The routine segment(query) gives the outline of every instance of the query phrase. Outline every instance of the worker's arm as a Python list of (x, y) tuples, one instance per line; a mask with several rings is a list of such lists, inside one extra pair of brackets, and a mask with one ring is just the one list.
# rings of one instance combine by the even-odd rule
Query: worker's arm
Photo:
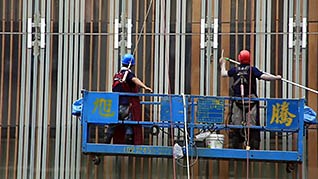
[(275, 75), (277, 76), (265, 73), (261, 75), (260, 78), (267, 81), (278, 80), (282, 79), (281, 78), (281, 76), (279, 75)]
[(136, 77), (133, 77), (132, 80), (135, 84), (151, 92), (152, 92), (152, 89), (148, 87), (141, 81)]
[(226, 69), (225, 64), (225, 60), (222, 58), (220, 58), (219, 62), (221, 66), (221, 76), (224, 77), (228, 77), (228, 71)]

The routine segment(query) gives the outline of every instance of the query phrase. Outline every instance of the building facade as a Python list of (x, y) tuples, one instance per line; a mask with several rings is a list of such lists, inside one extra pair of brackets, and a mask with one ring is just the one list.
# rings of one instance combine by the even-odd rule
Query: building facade
[[(81, 97), (81, 90), (102, 91), (111, 91), (113, 74), (119, 70), (121, 55), (131, 53), (136, 57), (135, 74), (158, 94), (189, 94), (198, 95), (229, 96), (232, 81), (228, 79), (221, 79), (218, 61), (224, 48), (224, 56), (236, 59), (240, 50), (249, 49), (252, 55), (252, 64), (262, 70), (274, 74), (280, 74), (284, 78), (317, 90), (318, 86), (318, 4), (316, 0), (129, 0), (2, 0), (0, 4), (0, 52), (1, 56), (0, 73), (0, 178), (163, 178), (173, 178), (172, 159), (113, 156), (104, 156), (99, 166), (93, 165), (89, 156), (81, 153), (81, 128), (79, 119), (71, 116), (72, 102)], [(286, 173), (286, 163), (262, 162), (251, 162), (249, 173), (250, 178), (315, 178), (318, 174), (318, 162), (317, 129), (310, 125), (304, 143), (305, 150), (303, 163), (297, 165), (295, 172)], [(192, 178), (246, 178), (246, 161), (213, 160), (201, 159), (191, 169)], [(306, 98), (308, 106), (318, 111), (318, 95), (279, 81), (258, 83), (258, 96), (268, 98)], [(292, 135), (262, 132), (261, 150), (295, 150), (295, 137)], [(154, 137), (144, 130), (143, 135), (146, 143), (153, 145), (168, 145), (168, 136), (162, 134)], [(143, 121), (156, 121), (158, 116), (156, 109), (143, 107)], [(184, 178), (187, 170), (179, 165), (176, 171), (178, 178)], [(103, 129), (95, 128), (94, 133), (96, 137), (103, 135)], [(225, 134), (225, 148), (229, 137)]]

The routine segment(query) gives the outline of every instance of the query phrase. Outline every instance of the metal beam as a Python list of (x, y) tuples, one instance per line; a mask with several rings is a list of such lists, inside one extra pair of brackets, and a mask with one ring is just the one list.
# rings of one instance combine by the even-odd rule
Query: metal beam
[[(80, 98), (80, 94), (79, 93), (81, 89), (78, 88), (79, 84), (78, 83), (79, 75), (78, 75), (80, 70), (79, 67), (79, 35), (75, 35), (74, 38), (74, 68), (73, 85), (73, 89), (72, 100), (74, 101), (79, 98)], [(76, 166), (79, 159), (78, 159), (76, 154), (77, 148), (76, 142), (79, 137), (77, 134), (77, 125), (78, 121), (76, 117), (72, 117), (72, 134), (71, 139), (72, 143), (71, 148), (71, 170), (70, 177), (71, 179), (75, 179), (76, 174), (79, 169)], [(79, 0), (75, 0), (74, 5), (75, 9), (74, 16), (74, 23), (75, 27), (74, 29), (74, 33), (77, 34), (79, 33), (79, 10), (80, 12), (79, 5)]]
[(165, 89), (164, 93), (167, 94), (168, 94), (169, 90), (168, 80), (171, 80), (169, 79), (169, 75), (170, 57), (170, 23), (170, 16), (171, 6), (171, 2), (172, 1), (168, 0), (166, 2), (166, 16), (165, 23), (166, 21), (165, 29), (167, 30), (165, 30), (168, 35), (165, 35), (165, 63), (165, 70), (164, 74), (165, 78)]
[[(66, 132), (67, 123), (66, 125), (67, 117), (67, 112), (69, 108), (66, 104), (67, 104), (68, 88), (67, 79), (63, 77), (62, 84), (63, 82), (62, 95), (62, 102), (61, 107), (62, 105), (61, 120), (61, 138), (60, 145), (61, 143), (60, 150), (60, 168), (59, 170), (60, 174), (60, 178), (64, 178), (66, 176), (67, 170), (65, 165), (66, 155), (66, 146), (65, 148), (66, 140)], [(68, 64), (69, 44), (69, 37), (68, 35), (64, 35), (63, 64), (63, 75), (68, 74)], [(65, 0), (64, 3), (65, 3), (64, 8), (63, 20), (64, 24), (64, 33), (69, 33), (69, 20), (68, 22), (69, 16), (69, 0)]]
[(165, 44), (165, 8), (165, 1), (161, 0), (160, 15), (160, 35), (159, 58), (159, 94), (163, 94), (164, 90), (164, 70), (164, 66), (165, 58), (164, 60)]
[(186, 40), (186, 36), (184, 35), (186, 32), (186, 26), (187, 8), (186, 3), (187, 5), (187, 0), (183, 0), (182, 5), (182, 15), (181, 28), (181, 32), (183, 35), (181, 37), (181, 61), (180, 66), (181, 64), (181, 70), (180, 75), (181, 73), (180, 80), (180, 93), (183, 94), (185, 93), (185, 79), (186, 57), (186, 52), (185, 48)]
[[(26, 81), (27, 73), (26, 68), (28, 63), (27, 62), (27, 51), (28, 51), (26, 47), (27, 41), (27, 33), (26, 35), (27, 29), (27, 8), (23, 8), (22, 25), (22, 33), (23, 31), (22, 40), (22, 46), (21, 71), (21, 80), (20, 101), (20, 105), (19, 109), (20, 109), (19, 115), (20, 113), (19, 120), (19, 140), (18, 157), (18, 161), (17, 165), (20, 166), (17, 170), (17, 177), (18, 179), (22, 178), (24, 165), (23, 157), (24, 151), (23, 153), (24, 145), (24, 133), (25, 135), (24, 127), (25, 123), (23, 123), (27, 120), (25, 117), (25, 111), (26, 113), (25, 107), (28, 107), (24, 104), (26, 104), (29, 106), (27, 99), (26, 91), (25, 92), (26, 86)], [(23, 1), (23, 7), (27, 7), (27, 1)]]
[[(159, 38), (158, 33), (159, 35), (159, 30), (160, 24), (159, 26), (160, 10), (159, 12), (160, 6), (160, 1), (158, 0), (156, 0), (156, 4), (155, 9), (156, 9), (155, 14), (155, 39), (154, 64), (154, 93), (157, 94), (159, 90), (158, 91), (159, 81), (158, 83), (159, 77), (159, 72), (158, 68), (159, 60), (158, 54), (159, 56)], [(154, 106), (154, 114), (153, 118), (156, 123), (158, 120), (158, 107), (156, 106)], [(154, 97), (154, 101), (157, 102), (158, 102), (158, 98), (156, 97)], [(153, 143), (155, 143), (157, 142), (156, 138), (152, 139), (154, 140)]]
[(201, 32), (200, 39), (201, 43), (200, 44), (200, 95), (204, 95), (205, 83), (205, 63), (205, 16), (206, 2), (207, 1), (203, 0), (201, 2), (201, 27), (200, 34)]
[[(295, 26), (296, 24), (295, 42), (295, 77), (295, 81), (298, 85), (300, 81), (300, 79), (299, 81), (300, 71), (300, 58), (301, 34), (301, 29), (300, 10), (300, 0), (296, 0), (296, 21)], [(299, 98), (299, 93), (300, 89), (295, 87), (295, 97), (298, 98)]]
[(44, 118), (43, 125), (43, 146), (42, 157), (41, 176), (42, 178), (46, 178), (46, 172), (47, 154), (47, 150), (48, 130), (48, 121), (50, 116), (49, 115), (49, 98), (50, 78), (50, 67), (51, 47), (51, 37), (49, 32), (51, 31), (51, 2), (50, 0), (46, 0), (47, 2), (47, 6), (42, 7), (43, 10), (46, 9), (46, 31), (47, 33), (45, 37), (46, 39), (46, 44), (45, 55), (46, 53), (45, 62), (45, 70), (44, 91), (44, 113), (43, 120)]
[[(267, 16), (267, 20), (266, 18), (267, 25), (266, 30), (267, 34), (266, 45), (266, 64), (264, 68), (265, 70), (270, 72), (271, 74), (271, 52), (272, 54), (271, 45), (271, 28), (272, 20), (271, 22), (272, 12), (272, 5), (271, 0), (268, 0), (267, 3), (267, 12), (266, 10)], [(269, 89), (271, 88), (271, 84), (270, 81), (266, 81), (266, 93), (265, 97), (270, 98), (271, 94), (271, 92)], [(270, 132), (266, 132), (266, 149), (269, 150), (270, 150)], [(264, 4), (265, 5), (264, 10), (265, 10), (266, 5)], [(266, 2), (265, 0), (264, 2)], [(265, 23), (265, 20), (264, 21)], [(265, 39), (264, 40), (265, 42)], [(265, 58), (264, 59), (265, 61)], [(265, 62), (264, 63), (265, 65)]]
[(217, 96), (218, 85), (217, 81), (218, 81), (218, 45), (218, 28), (219, 20), (218, 22), (219, 17), (218, 12), (219, 14), (219, 0), (214, 0), (214, 21), (213, 30), (214, 28), (213, 35), (213, 91), (212, 95), (215, 96)]
[[(56, 124), (55, 145), (55, 158), (54, 177), (55, 179), (59, 179), (60, 170), (60, 147), (61, 139), (60, 141), (61, 133), (61, 116), (62, 92), (61, 87), (62, 89), (62, 71), (63, 63), (62, 65), (63, 59), (63, 37), (64, 36), (60, 35), (58, 37), (58, 56), (57, 77), (57, 93), (56, 98), (57, 96), (56, 103)], [(60, 8), (59, 15), (59, 28), (58, 32), (61, 34), (63, 33), (63, 5), (64, 0), (59, 0), (59, 10)]]
[[(76, 177), (74, 178), (80, 178), (81, 170), (81, 148), (82, 134), (81, 130), (77, 130), (77, 145), (76, 150), (77, 148), (76, 155)], [(78, 88), (79, 90), (83, 89), (83, 85), (84, 81), (83, 82), (84, 68), (84, 50), (79, 50), (79, 81)], [(79, 1), (81, 9), (80, 8), (79, 15), (79, 23), (80, 29), (79, 27), (80, 33), (84, 34), (85, 32), (85, 7), (85, 0), (76, 0)], [(80, 37), (80, 48), (78, 49), (84, 49), (85, 37), (86, 36), (82, 35)], [(78, 120), (77, 122), (77, 129), (79, 129), (81, 128), (81, 124)], [(77, 92), (79, 93), (78, 95), (80, 96), (80, 91)]]
[[(288, 48), (288, 34), (287, 36), (288, 30), (288, 0), (284, 0), (283, 11), (283, 61), (282, 63), (283, 67), (286, 67), (288, 63), (287, 64), (288, 52), (287, 54)], [(287, 85), (286, 83), (282, 83), (282, 97), (286, 99), (287, 97)], [(282, 140), (282, 149), (285, 150), (286, 150), (287, 146), (287, 139), (286, 135), (283, 135)], [(287, 74), (288, 74), (287, 68), (283, 68), (283, 71), (282, 76), (285, 78), (287, 78)]]
[[(300, 162), (301, 160), (297, 152), (293, 151), (270, 151), (250, 150), (247, 154), (247, 150), (237, 149), (217, 149), (201, 148), (197, 148), (197, 150), (191, 149), (188, 154), (191, 156), (197, 155), (196, 154), (202, 158), (211, 158), (234, 159), (247, 159), (247, 155), (250, 160), (271, 161), (289, 161)], [(164, 146), (153, 146), (141, 145), (137, 147), (133, 145), (118, 145), (96, 144), (88, 143), (85, 147), (85, 151), (92, 151), (105, 154), (112, 155), (128, 155), (141, 156), (164, 157), (172, 157), (172, 147)]]
[[(302, 81), (302, 85), (303, 83), (306, 87), (307, 73), (307, 64), (307, 17), (308, 9), (307, 0), (303, 0), (303, 18), (302, 27), (303, 25), (302, 34), (303, 34), (302, 39)], [(308, 178), (308, 171), (307, 152), (307, 141), (306, 137), (304, 137), (303, 142), (303, 162), (301, 166), (302, 166), (302, 178)], [(302, 95), (305, 99), (306, 97), (306, 91), (304, 90), (302, 90)]]
[(119, 45), (118, 46), (119, 37), (118, 39), (119, 33), (119, 24), (118, 26), (119, 22), (119, 1), (117, 0), (115, 0), (115, 27), (114, 31), (115, 35), (114, 38), (114, 59), (113, 57), (114, 63), (114, 71), (117, 72), (119, 70), (120, 64), (118, 63), (119, 59), (119, 47), (118, 49)]
[[(24, 145), (23, 158), (24, 156), (23, 163), (23, 167), (26, 168), (29, 166), (29, 152), (30, 154), (29, 147), (29, 137), (30, 130), (29, 132), (30, 122), (30, 113), (31, 100), (29, 95), (27, 95), (26, 98), (25, 118), (21, 120), (25, 120), (25, 126), (24, 124), (25, 130), (24, 141)], [(26, 94), (30, 94), (31, 90), (31, 68), (32, 61), (31, 63), (32, 55), (32, 51), (31, 49), (27, 49), (27, 74), (26, 90)], [(27, 14), (28, 19), (32, 19), (32, 2), (31, 0), (28, 3), (27, 8), (28, 16)], [(23, 170), (23, 179), (26, 179), (28, 174), (28, 172), (27, 170)], [(29, 23), (28, 26), (30, 27), (32, 24)], [(31, 40), (33, 39), (29, 39), (27, 40)]]
[(207, 34), (207, 38), (206, 43), (207, 41), (206, 50), (206, 70), (205, 75), (206, 73), (205, 84), (205, 95), (210, 95), (210, 88), (211, 74), (210, 70), (211, 60), (212, 52), (211, 54), (212, 44), (211, 40), (213, 35), (212, 28), (212, 1), (208, 1), (207, 6), (207, 26), (208, 30)]
[[(108, 62), (108, 76), (107, 74), (108, 81), (106, 90), (109, 91), (111, 91), (112, 87), (112, 83), (111, 83), (114, 72), (113, 73), (114, 69), (113, 65), (114, 61), (114, 37), (113, 37), (114, 35), (109, 35), (108, 38), (109, 38), (108, 42), (109, 42), (108, 46), (109, 48), (109, 52), (108, 57), (109, 55)], [(114, 11), (114, 0), (110, 0), (109, 3), (109, 27), (108, 32), (112, 34), (114, 31)]]
[[(293, 68), (294, 50), (293, 52), (294, 40), (294, 20), (293, 15), (294, 17), (294, 0), (290, 0), (289, 3), (289, 39), (288, 58), (288, 80), (293, 81)], [(293, 98), (293, 87), (290, 83), (288, 86), (288, 98)], [(292, 136), (288, 136), (288, 150), (292, 150)]]
[(176, 94), (180, 94), (180, 76), (182, 76), (182, 74), (180, 74), (180, 40), (181, 16), (181, 0), (176, 0), (176, 31), (177, 35), (174, 37), (176, 38), (175, 45), (175, 89), (174, 93)]
[(42, 152), (47, 149), (43, 144), (43, 137), (45, 134), (43, 136), (43, 129), (46, 127), (42, 124), (49, 118), (46, 117), (48, 113), (44, 113), (44, 116), (43, 114), (43, 110), (45, 106), (44, 103), (44, 98), (45, 96), (43, 95), (44, 89), (44, 83), (43, 85), (44, 79), (44, 73), (45, 51), (44, 47), (45, 47), (45, 17), (46, 4), (45, 0), (41, 0), (41, 7), (36, 7), (41, 9), (40, 10), (40, 23), (41, 31), (40, 38), (41, 36), (40, 42), (41, 40), (40, 49), (40, 57), (39, 64), (40, 62), (39, 69), (39, 85), (38, 90), (39, 90), (38, 94), (39, 100), (38, 98), (37, 113), (38, 111), (37, 118), (37, 150), (36, 148), (37, 153), (36, 158), (37, 158), (36, 167), (36, 177), (34, 178), (40, 179), (41, 177), (41, 166), (44, 158), (43, 157)]
[[(71, 153), (72, 148), (76, 147), (72, 145), (71, 144), (72, 140), (71, 139), (71, 132), (73, 128), (72, 127), (72, 121), (77, 119), (73, 118), (72, 114), (70, 109), (66, 111), (66, 117), (67, 121), (66, 128), (66, 142), (65, 163), (65, 178), (70, 178), (70, 174), (74, 172), (73, 170), (75, 167), (71, 166), (72, 162), (71, 161), (75, 159), (75, 153)], [(76, 78), (73, 74), (73, 69), (76, 69), (73, 65), (74, 60), (78, 60), (72, 57), (74, 53), (73, 49), (75, 48), (69, 48), (68, 58), (67, 58), (63, 60), (68, 61), (69, 66), (68, 67), (68, 84), (67, 95), (67, 99), (65, 102), (69, 107), (72, 106), (72, 102), (77, 100), (73, 98), (73, 82), (74, 84)], [(74, 33), (74, 0), (69, 0), (69, 27), (68, 31), (69, 35), (69, 44), (66, 44), (70, 47), (74, 47), (74, 35), (71, 34)]]

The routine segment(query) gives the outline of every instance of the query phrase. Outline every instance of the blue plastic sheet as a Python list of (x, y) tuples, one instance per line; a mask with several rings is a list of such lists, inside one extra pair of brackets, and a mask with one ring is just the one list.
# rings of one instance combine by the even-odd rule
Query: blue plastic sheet
[(81, 97), (80, 99), (79, 99), (74, 102), (73, 101), (72, 108), (72, 115), (79, 116), (81, 116), (82, 110), (82, 101), (83, 101)]
[(307, 106), (305, 106), (304, 109), (304, 122), (306, 123), (313, 124), (318, 123), (317, 119), (315, 118), (317, 118), (316, 113), (314, 110)]

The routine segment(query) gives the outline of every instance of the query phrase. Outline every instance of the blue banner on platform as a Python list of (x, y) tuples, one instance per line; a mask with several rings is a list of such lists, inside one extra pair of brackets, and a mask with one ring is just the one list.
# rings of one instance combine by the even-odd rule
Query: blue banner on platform
[(83, 115), (84, 120), (87, 120), (87, 122), (92, 123), (117, 123), (118, 121), (118, 110), (119, 98), (119, 94), (113, 93), (105, 93), (92, 92), (88, 93), (85, 93), (83, 98), (84, 102), (83, 112), (84, 116)]
[[(161, 111), (160, 116), (161, 114), (160, 120), (163, 121), (169, 121), (171, 120), (170, 118), (172, 117), (172, 121), (175, 122), (184, 122), (184, 107), (183, 98), (180, 96), (176, 96), (168, 97), (170, 96), (166, 96), (161, 99)], [(188, 106), (188, 99), (186, 96), (186, 106)], [(172, 109), (172, 113), (170, 115), (170, 109)], [(171, 103), (170, 101), (171, 98)]]
[(206, 123), (223, 123), (224, 121), (224, 103), (225, 105), (224, 99), (212, 98), (200, 98), (198, 99), (197, 112), (197, 122)]
[(299, 114), (298, 101), (292, 100), (268, 100), (267, 103), (267, 119), (266, 128), (269, 129), (298, 129)]

